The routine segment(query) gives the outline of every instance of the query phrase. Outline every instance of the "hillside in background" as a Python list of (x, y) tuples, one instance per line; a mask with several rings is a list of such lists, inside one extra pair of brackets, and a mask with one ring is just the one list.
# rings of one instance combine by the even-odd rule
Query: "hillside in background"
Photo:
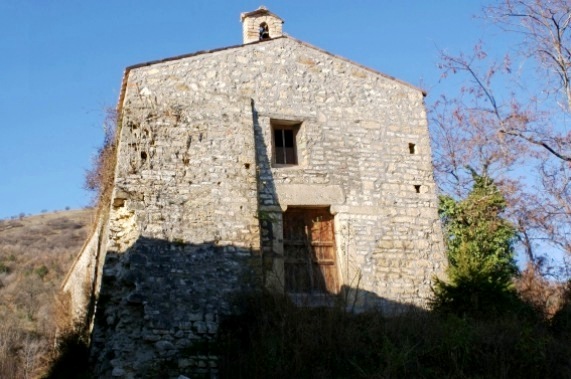
[(30, 378), (42, 363), (42, 357), (47, 356), (52, 345), (55, 331), (56, 294), (73, 260), (80, 250), (91, 228), (93, 213), (93, 209), (84, 209), (50, 213), (8, 220), (0, 220), (0, 321), (0, 378)]

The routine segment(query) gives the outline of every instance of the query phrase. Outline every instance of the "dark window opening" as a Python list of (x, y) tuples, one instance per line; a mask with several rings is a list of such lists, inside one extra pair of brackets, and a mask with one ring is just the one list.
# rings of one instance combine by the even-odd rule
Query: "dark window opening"
[(263, 40), (268, 39), (270, 38), (268, 25), (264, 22), (260, 24), (259, 29), (259, 40)]
[(414, 185), (414, 186), (416, 193), (420, 193), (421, 185)]
[(275, 164), (288, 164), (297, 165), (297, 159), (295, 149), (295, 139), (294, 130), (290, 129), (274, 129), (275, 157)]
[(285, 125), (272, 123), (273, 137), (273, 163), (277, 165), (297, 165), (298, 163), (296, 140), (297, 138), (297, 133), (299, 129), (299, 125), (289, 123)]
[(416, 154), (416, 145), (414, 143), (410, 143), (408, 144), (409, 148), (409, 153), (412, 154)]

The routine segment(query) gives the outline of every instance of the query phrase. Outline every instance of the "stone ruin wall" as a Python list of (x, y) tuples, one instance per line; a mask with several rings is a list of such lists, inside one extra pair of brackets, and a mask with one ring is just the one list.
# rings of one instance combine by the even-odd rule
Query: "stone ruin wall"
[[(335, 217), (337, 253), (341, 281), (353, 296), (352, 302), (357, 308), (404, 303), (424, 306), (433, 276), (442, 272), (445, 260), (438, 217), (423, 96), (419, 90), (289, 38), (282, 38), (134, 68), (129, 73), (124, 101), (113, 204), (108, 226), (110, 234), (93, 337), (93, 351), (99, 376), (140, 377), (141, 373), (168, 367), (172, 375), (216, 372), (216, 358), (204, 353), (182, 357), (181, 353), (198, 341), (207, 341), (214, 336), (221, 315), (232, 312), (231, 295), (248, 285), (259, 269), (261, 250), (272, 259), (264, 276), (280, 275), (281, 210), (290, 205), (330, 205)], [(271, 168), (270, 119), (303, 121), (299, 139), (300, 168)], [(274, 224), (258, 220), (263, 213)], [(415, 143), (415, 154), (410, 153), (409, 144)]]
[(125, 376), (173, 373), (205, 373), (216, 370), (216, 357), (208, 355), (208, 349), (180, 358), (180, 352), (188, 349), (199, 341), (209, 341), (215, 335), (220, 317), (233, 312), (230, 295), (247, 286), (250, 281), (245, 279), (255, 268), (260, 236), (257, 215), (255, 152), (250, 99), (205, 94), (185, 97), (183, 102), (175, 101), (171, 88), (154, 89), (151, 96), (149, 87), (141, 87), (135, 79), (128, 88), (120, 133), (114, 196), (109, 223), (109, 241), (92, 341), (97, 376)]

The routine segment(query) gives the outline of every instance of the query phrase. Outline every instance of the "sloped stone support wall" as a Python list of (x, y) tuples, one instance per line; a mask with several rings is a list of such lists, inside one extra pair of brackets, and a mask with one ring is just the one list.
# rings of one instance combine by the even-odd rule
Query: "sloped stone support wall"
[(106, 217), (101, 217), (97, 222), (91, 234), (73, 263), (61, 287), (62, 292), (69, 294), (72, 320), (68, 320), (76, 325), (82, 325), (86, 327), (86, 330), (91, 330), (95, 302), (99, 294), (101, 279), (101, 274), (105, 258), (105, 249), (108, 233)]

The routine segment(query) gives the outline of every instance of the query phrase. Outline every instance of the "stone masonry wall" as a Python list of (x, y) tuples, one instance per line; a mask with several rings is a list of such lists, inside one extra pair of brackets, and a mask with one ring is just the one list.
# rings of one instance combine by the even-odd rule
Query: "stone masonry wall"
[[(259, 236), (255, 153), (250, 98), (202, 93), (178, 98), (177, 93), (182, 87), (151, 87), (152, 79), (142, 84), (135, 70), (127, 95), (119, 136), (119, 146), (114, 195), (109, 224), (109, 238), (92, 344), (94, 372), (98, 377), (151, 377), (155, 375), (204, 374), (216, 372), (216, 358), (210, 354), (208, 343), (215, 334), (220, 316), (233, 312), (232, 297), (254, 283), (247, 278), (256, 270), (256, 254), (259, 250)], [(201, 349), (188, 353), (194, 345), (200, 345)]]
[[(355, 308), (411, 304), (423, 307), (429, 295), (431, 278), (443, 271), (445, 259), (437, 213), (425, 108), (420, 90), (285, 36), (272, 40), (130, 68), (122, 107), (123, 111), (113, 205), (109, 223), (109, 243), (93, 337), (94, 362), (99, 376), (140, 377), (159, 369), (171, 376), (216, 372), (216, 359), (206, 351), (190, 354), (188, 349), (199, 341), (209, 341), (215, 333), (218, 317), (232, 311), (231, 296), (252, 284), (260, 251), (271, 262), (264, 264), (266, 284), (275, 285), (283, 276), (281, 212), (289, 206), (328, 206), (334, 215), (339, 274)], [(275, 168), (271, 164), (271, 120), (299, 121), (298, 144), (299, 166)]]
[[(259, 246), (258, 236), (255, 158), (250, 98), (195, 93), (195, 98), (176, 95), (183, 91), (183, 85), (172, 87), (166, 84), (160, 88), (149, 89), (152, 79), (142, 88), (136, 81), (135, 70), (130, 90), (135, 92), (134, 99), (128, 92), (120, 138), (119, 156), (116, 176), (114, 208), (111, 217), (112, 242), (110, 249), (122, 252), (124, 245), (129, 245), (137, 234), (147, 237), (190, 243), (213, 242), (257, 250)], [(139, 231), (127, 236), (134, 227)]]

